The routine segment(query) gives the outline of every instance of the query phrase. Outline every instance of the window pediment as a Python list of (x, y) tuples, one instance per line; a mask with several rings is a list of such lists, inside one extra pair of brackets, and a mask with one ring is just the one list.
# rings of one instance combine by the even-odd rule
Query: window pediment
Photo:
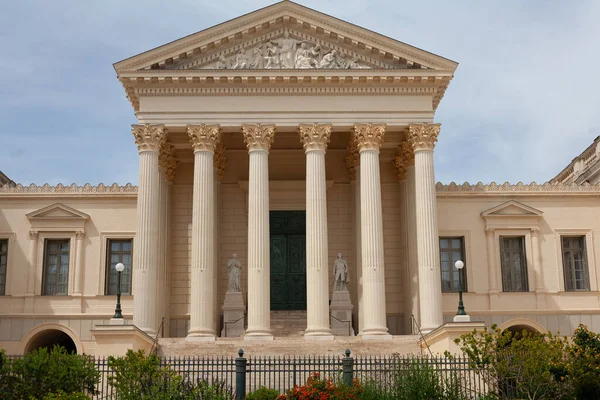
[(84, 213), (73, 208), (60, 203), (56, 203), (32, 212), (26, 215), (30, 222), (32, 229), (37, 229), (53, 231), (66, 231), (83, 230), (86, 221), (90, 218), (88, 214)]
[(501, 229), (518, 229), (523, 228), (527, 229), (537, 227), (539, 220), (543, 217), (543, 212), (539, 210), (517, 201), (512, 200), (489, 209), (481, 213), (481, 216), (486, 220), (486, 228)]

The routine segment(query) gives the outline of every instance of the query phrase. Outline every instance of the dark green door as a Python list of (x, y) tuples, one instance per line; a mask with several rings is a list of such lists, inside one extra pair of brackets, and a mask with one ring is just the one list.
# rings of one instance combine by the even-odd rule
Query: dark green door
[(306, 310), (306, 219), (304, 211), (270, 211), (270, 259), (271, 277), (270, 284), (271, 288), (270, 297), (272, 310)]

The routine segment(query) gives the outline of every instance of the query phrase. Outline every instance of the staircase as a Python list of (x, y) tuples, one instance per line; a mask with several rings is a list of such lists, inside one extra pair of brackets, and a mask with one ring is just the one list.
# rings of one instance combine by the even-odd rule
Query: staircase
[(277, 338), (282, 337), (302, 337), (307, 326), (307, 311), (298, 311), (278, 310), (270, 312), (272, 334)]

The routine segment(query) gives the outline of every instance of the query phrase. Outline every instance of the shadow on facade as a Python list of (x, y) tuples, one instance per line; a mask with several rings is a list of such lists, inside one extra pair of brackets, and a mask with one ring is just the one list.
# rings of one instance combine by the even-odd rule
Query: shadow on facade
[(50, 329), (39, 332), (30, 340), (25, 349), (25, 353), (42, 348), (52, 349), (56, 345), (62, 346), (70, 353), (77, 353), (76, 345), (72, 338), (66, 333), (62, 331), (54, 329)]

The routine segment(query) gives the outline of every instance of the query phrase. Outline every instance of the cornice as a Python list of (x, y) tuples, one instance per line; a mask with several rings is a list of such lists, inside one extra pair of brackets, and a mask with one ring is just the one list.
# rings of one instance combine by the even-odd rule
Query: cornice
[(593, 185), (587, 184), (572, 184), (552, 183), (548, 182), (541, 184), (534, 182), (527, 184), (520, 182), (516, 184), (511, 184), (507, 182), (500, 184), (493, 182), (484, 185), (481, 181), (476, 184), (471, 184), (466, 182), (462, 184), (456, 184), (454, 181), (449, 184), (443, 184), (439, 182), (435, 185), (439, 197), (449, 196), (480, 195), (505, 195), (516, 196), (547, 195), (564, 196), (569, 194), (574, 195), (589, 195), (600, 196), (600, 184)]
[(0, 187), (0, 198), (5, 197), (10, 197), (29, 196), (33, 197), (37, 196), (52, 197), (71, 196), (76, 197), (80, 196), (89, 197), (137, 197), (137, 187), (129, 183), (123, 186), (115, 184), (109, 186), (102, 184), (94, 186), (87, 184), (81, 186), (74, 184), (67, 186), (60, 184), (53, 186), (46, 184), (40, 186), (33, 184), (26, 186), (19, 184), (12, 186), (7, 185)]

